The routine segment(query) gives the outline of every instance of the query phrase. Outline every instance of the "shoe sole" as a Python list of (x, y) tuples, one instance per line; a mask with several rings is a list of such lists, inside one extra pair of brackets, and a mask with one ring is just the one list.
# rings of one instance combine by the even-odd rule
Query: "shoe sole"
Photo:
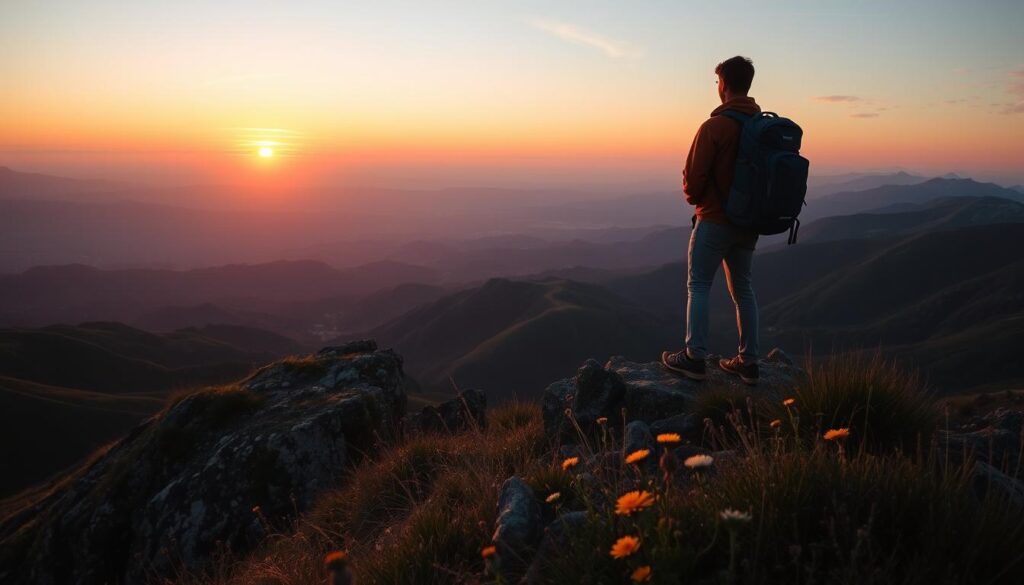
[(752, 378), (744, 376), (743, 374), (737, 371), (733, 370), (723, 367), (719, 364), (720, 369), (721, 369), (725, 372), (739, 377), (745, 384), (753, 386), (758, 384), (760, 378)]
[(705, 380), (707, 376), (706, 374), (698, 374), (684, 369), (673, 367), (666, 362), (666, 356), (669, 352), (662, 352), (661, 361), (663, 367), (673, 372), (679, 373), (691, 379), (699, 381)]

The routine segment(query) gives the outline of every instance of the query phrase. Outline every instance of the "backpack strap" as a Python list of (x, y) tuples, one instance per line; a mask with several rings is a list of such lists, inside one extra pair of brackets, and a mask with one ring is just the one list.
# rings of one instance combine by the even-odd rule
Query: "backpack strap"
[(741, 127), (750, 119), (754, 116), (750, 114), (746, 114), (733, 110), (724, 110), (717, 115), (719, 115), (727, 117), (739, 123)]

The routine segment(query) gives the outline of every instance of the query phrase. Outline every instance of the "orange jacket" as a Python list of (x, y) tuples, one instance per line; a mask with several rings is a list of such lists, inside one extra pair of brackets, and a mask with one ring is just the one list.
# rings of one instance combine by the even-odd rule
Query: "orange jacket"
[(724, 202), (732, 184), (739, 143), (740, 126), (736, 121), (718, 114), (724, 110), (733, 110), (746, 114), (753, 114), (762, 111), (752, 97), (741, 97), (727, 101), (713, 111), (710, 118), (701, 125), (690, 148), (683, 173), (683, 190), (687, 203), (696, 206), (696, 214), (698, 218), (717, 223), (728, 223), (724, 208)]

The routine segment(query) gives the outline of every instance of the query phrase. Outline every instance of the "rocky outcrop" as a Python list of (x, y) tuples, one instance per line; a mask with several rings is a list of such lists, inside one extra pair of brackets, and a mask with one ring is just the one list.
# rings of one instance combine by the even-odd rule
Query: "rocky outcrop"
[(183, 398), (143, 424), (34, 505), (0, 523), (0, 581), (48, 584), (144, 583), (181, 569), (196, 571), (219, 549), (244, 552), (297, 513), (308, 508), (323, 489), (336, 485), (345, 468), (379, 440), (391, 437), (405, 409), (401, 358), (389, 350), (378, 350), (372, 340), (327, 348), (312, 356), (284, 360), (262, 369), (234, 386), (204, 390)]
[[(572, 441), (578, 432), (565, 412), (569, 411), (583, 433), (591, 433), (598, 418), (607, 418), (606, 424), (622, 427), (623, 421), (644, 421), (654, 433), (675, 432), (685, 435), (701, 432), (701, 423), (687, 414), (689, 404), (697, 393), (708, 387), (734, 387), (738, 389), (750, 389), (735, 377), (717, 368), (717, 357), (708, 357), (707, 380), (697, 382), (666, 370), (658, 362), (640, 363), (613, 356), (604, 366), (592, 359), (581, 366), (576, 375), (553, 383), (544, 392), (542, 405), (545, 430), (550, 437)], [(800, 371), (783, 351), (774, 348), (760, 364), (759, 392), (792, 387)]]

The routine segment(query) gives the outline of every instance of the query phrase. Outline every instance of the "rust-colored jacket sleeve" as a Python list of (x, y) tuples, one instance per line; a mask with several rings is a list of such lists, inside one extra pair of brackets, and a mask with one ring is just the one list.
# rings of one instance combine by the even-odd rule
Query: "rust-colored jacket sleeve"
[(694, 205), (700, 204), (704, 198), (709, 184), (713, 179), (712, 175), (717, 149), (717, 147), (707, 120), (699, 129), (694, 139), (688, 154), (683, 173), (683, 190), (687, 203)]

